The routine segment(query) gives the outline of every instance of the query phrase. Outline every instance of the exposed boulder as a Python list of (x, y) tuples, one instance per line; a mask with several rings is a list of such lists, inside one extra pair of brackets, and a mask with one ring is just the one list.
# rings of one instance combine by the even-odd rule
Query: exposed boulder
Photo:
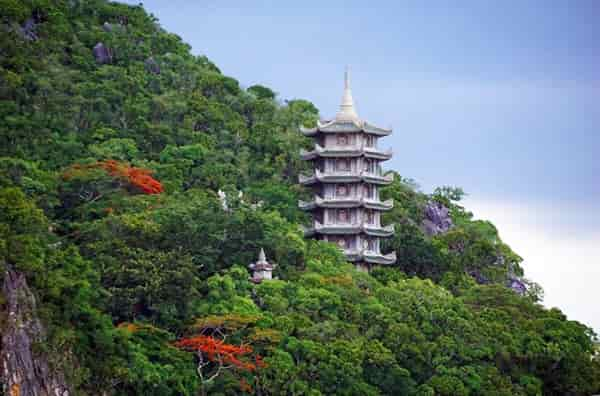
[(19, 33), (24, 40), (31, 41), (35, 41), (39, 39), (39, 38), (36, 32), (37, 24), (35, 19), (32, 17), (26, 20), (19, 28)]
[(111, 32), (113, 30), (113, 26), (108, 22), (104, 22), (103, 26), (102, 24), (102, 29), (107, 32)]
[(489, 281), (488, 277), (481, 273), (481, 271), (475, 269), (473, 270), (468, 271), (468, 274), (479, 284), (490, 284), (490, 279)]
[(527, 290), (527, 286), (523, 280), (518, 277), (514, 276), (510, 276), (507, 283), (508, 283), (508, 287), (518, 294), (522, 296), (526, 294), (528, 289)]
[(93, 54), (98, 64), (107, 64), (112, 63), (113, 58), (113, 54), (111, 49), (105, 46), (101, 41), (94, 46), (93, 50)]
[(35, 346), (43, 344), (46, 340), (44, 329), (37, 315), (35, 297), (28, 287), (25, 276), (17, 271), (7, 270), (4, 275), (3, 293), (5, 297), (6, 310), (5, 314), (6, 320), (2, 325), (2, 348), (0, 352), (0, 359), (1, 369), (0, 376), (4, 394), (8, 395), (31, 396), (68, 396), (69, 392), (61, 373), (51, 369), (46, 356), (39, 352), (34, 352)]
[(152, 57), (148, 57), (144, 62), (146, 70), (151, 73), (156, 74), (160, 74), (161, 71), (160, 66), (156, 60)]
[(434, 201), (430, 201), (426, 204), (424, 212), (425, 217), (422, 223), (423, 230), (427, 236), (432, 236), (445, 233), (453, 227), (453, 223), (449, 213), (449, 209), (441, 203)]

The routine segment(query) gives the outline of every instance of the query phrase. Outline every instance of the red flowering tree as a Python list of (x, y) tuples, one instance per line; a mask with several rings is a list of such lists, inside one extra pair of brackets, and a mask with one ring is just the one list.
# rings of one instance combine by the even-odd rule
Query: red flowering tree
[[(201, 381), (203, 387), (215, 379), (225, 370), (236, 370), (244, 372), (254, 372), (265, 365), (261, 356), (253, 353), (253, 349), (249, 344), (234, 345), (225, 342), (228, 330), (244, 328), (251, 322), (256, 321), (256, 317), (250, 317), (246, 320), (241, 319), (236, 315), (228, 315), (221, 317), (212, 316), (198, 321), (193, 328), (201, 334), (181, 339), (174, 344), (178, 348), (195, 353), (198, 359), (197, 373)], [(241, 384), (249, 385), (243, 380)]]
[(81, 198), (86, 201), (94, 201), (98, 199), (102, 196), (104, 191), (112, 186), (106, 184), (97, 174), (95, 175), (93, 171), (100, 170), (111, 178), (113, 185), (116, 180), (118, 188), (125, 187), (146, 194), (158, 194), (164, 191), (162, 184), (157, 180), (152, 177), (152, 171), (148, 169), (133, 167), (126, 163), (113, 160), (105, 160), (90, 164), (84, 165), (78, 164), (72, 165), (63, 175), (64, 179), (70, 181), (75, 180), (86, 185), (81, 190)]
[(158, 194), (164, 191), (162, 184), (151, 176), (152, 171), (142, 168), (133, 167), (127, 164), (113, 160), (105, 160), (93, 165), (105, 169), (111, 176), (121, 178), (127, 180), (130, 185), (138, 189), (145, 194)]

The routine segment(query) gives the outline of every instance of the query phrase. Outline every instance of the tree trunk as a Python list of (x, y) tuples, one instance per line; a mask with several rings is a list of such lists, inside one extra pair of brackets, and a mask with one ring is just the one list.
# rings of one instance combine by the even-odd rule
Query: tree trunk
[(62, 373), (51, 369), (47, 357), (42, 353), (33, 351), (35, 344), (40, 345), (46, 341), (45, 330), (37, 316), (35, 297), (27, 285), (25, 275), (9, 268), (4, 274), (3, 293), (5, 300), (5, 310), (2, 314), (6, 320), (1, 324), (2, 342), (0, 352), (0, 380), (5, 396), (68, 396), (69, 392), (64, 380)]

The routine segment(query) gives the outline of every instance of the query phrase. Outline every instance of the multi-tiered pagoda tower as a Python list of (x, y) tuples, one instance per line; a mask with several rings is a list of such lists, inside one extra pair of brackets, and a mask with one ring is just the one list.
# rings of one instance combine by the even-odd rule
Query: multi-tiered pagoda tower
[(302, 159), (312, 162), (314, 172), (308, 176), (300, 175), (300, 183), (313, 189), (314, 199), (309, 202), (299, 201), (300, 208), (312, 212), (313, 218), (313, 225), (306, 230), (306, 235), (319, 239), (336, 243), (343, 250), (348, 261), (354, 262), (359, 268), (369, 270), (373, 264), (388, 265), (395, 263), (396, 257), (395, 252), (383, 255), (380, 249), (380, 238), (392, 236), (394, 232), (393, 225), (382, 226), (381, 221), (381, 212), (393, 208), (393, 200), (381, 202), (379, 198), (379, 187), (392, 183), (392, 176), (383, 175), (380, 163), (391, 158), (391, 150), (385, 151), (378, 150), (378, 139), (391, 134), (391, 129), (380, 128), (360, 119), (355, 110), (350, 87), (348, 70), (345, 73), (345, 85), (341, 107), (334, 120), (318, 123), (315, 129), (300, 129), (305, 136), (313, 137), (315, 141), (314, 151), (301, 151)]

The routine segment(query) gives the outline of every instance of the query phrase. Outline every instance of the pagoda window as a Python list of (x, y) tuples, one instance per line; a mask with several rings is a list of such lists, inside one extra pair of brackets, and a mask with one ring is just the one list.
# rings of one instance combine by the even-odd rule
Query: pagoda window
[(349, 189), (347, 185), (343, 184), (340, 184), (336, 186), (336, 196), (345, 197), (349, 195)]
[(347, 146), (349, 143), (349, 138), (347, 134), (338, 134), (336, 137), (336, 142), (338, 146)]
[(351, 249), (356, 247), (356, 238), (352, 236), (348, 236), (350, 237), (346, 237), (346, 247)]
[(371, 186), (366, 184), (363, 187), (363, 193), (364, 197), (369, 198), (373, 198), (372, 195), (373, 190)]
[(376, 242), (374, 238), (368, 238), (367, 241), (367, 249), (370, 251), (376, 251)]
[(347, 209), (339, 209), (337, 213), (337, 222), (340, 223), (348, 223), (349, 219), (349, 214)]
[(350, 171), (351, 169), (351, 163), (350, 159), (338, 159), (336, 162), (336, 170), (341, 171)]
[(374, 147), (375, 145), (375, 139), (374, 137), (370, 135), (366, 135), (365, 138), (365, 143), (366, 147)]
[(366, 210), (364, 218), (367, 223), (369, 224), (373, 224), (375, 219), (375, 218), (374, 214), (372, 210)]
[(339, 237), (336, 242), (339, 248), (345, 249), (347, 246), (347, 242), (345, 238), (343, 237)]
[(320, 161), (316, 161), (316, 166), (315, 166), (319, 171), (324, 172), (325, 170), (325, 164), (323, 160), (318, 160)]
[(314, 220), (320, 223), (323, 223), (324, 218), (323, 213), (319, 212), (318, 212), (314, 214)]

